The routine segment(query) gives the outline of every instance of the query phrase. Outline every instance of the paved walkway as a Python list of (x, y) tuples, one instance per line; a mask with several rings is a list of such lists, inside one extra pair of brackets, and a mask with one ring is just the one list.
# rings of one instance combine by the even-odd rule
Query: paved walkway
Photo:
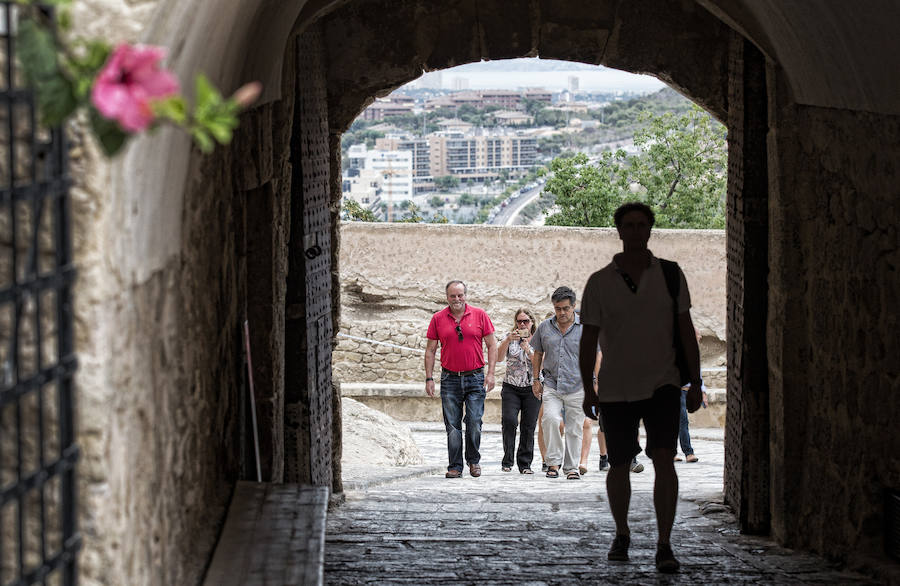
[(694, 430), (694, 448), (701, 460), (696, 464), (677, 463), (681, 486), (681, 498), (671, 541), (683, 571), (673, 576), (658, 574), (654, 564), (656, 526), (652, 506), (653, 467), (648, 458), (639, 456), (647, 470), (632, 476), (631, 529), (631, 562), (608, 562), (605, 555), (615, 531), (606, 500), (604, 474), (597, 471), (596, 443), (592, 449), (589, 472), (579, 481), (546, 478), (541, 474), (539, 456), (534, 477), (500, 471), (502, 448), (498, 425), (486, 426), (482, 441), (482, 477), (452, 480), (442, 478), (447, 461), (443, 425), (415, 424), (412, 429), (428, 466), (411, 469), (373, 470), (367, 477), (345, 478), (346, 502), (328, 514), (325, 553), (325, 581), (329, 584), (525, 584), (529, 585), (622, 583), (705, 584), (734, 583), (800, 584), (874, 584), (870, 578), (837, 569), (821, 558), (781, 548), (768, 539), (739, 535), (733, 516), (722, 503), (723, 446), (721, 430)]

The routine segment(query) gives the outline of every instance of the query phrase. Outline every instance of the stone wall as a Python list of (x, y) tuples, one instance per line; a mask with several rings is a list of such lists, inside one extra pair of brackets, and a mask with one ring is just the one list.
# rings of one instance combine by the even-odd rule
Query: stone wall
[[(242, 424), (248, 420), (244, 365), (243, 321), (250, 318), (259, 411), (272, 423), (260, 430), (266, 477), (280, 479), (283, 461), (279, 428), (283, 353), (277, 328), (283, 328), (283, 293), (289, 181), (287, 161), (290, 103), (272, 102), (245, 113), (231, 146), (204, 157), (171, 128), (134, 141), (117, 159), (107, 161), (77, 123), (73, 125), (72, 196), (74, 252), (80, 276), (75, 288), (75, 334), (80, 366), (77, 376), (78, 441), (83, 455), (78, 469), (80, 529), (85, 542), (78, 561), (81, 584), (197, 584), (214, 545), (234, 483), (252, 463), (252, 443)], [(120, 39), (160, 42), (177, 31), (158, 21), (155, 2), (76, 2), (76, 29), (98, 34), (115, 30)], [(187, 70), (193, 63), (175, 44), (173, 57)]]
[[(579, 296), (590, 274), (604, 265), (622, 248), (614, 228), (505, 227), (445, 225), (373, 224), (352, 222), (342, 224), (340, 259), (342, 304), (340, 334), (333, 358), (335, 377), (343, 382), (420, 382), (423, 378), (423, 351), (425, 347), (425, 331), (432, 314), (446, 306), (444, 286), (451, 279), (463, 279), (468, 285), (470, 303), (486, 308), (499, 332), (512, 328), (513, 312), (520, 307), (532, 308), (540, 320), (551, 312), (550, 294), (559, 285), (569, 285)], [(655, 230), (649, 245), (656, 255), (678, 261), (687, 276), (693, 304), (692, 316), (702, 335), (704, 366), (724, 366), (725, 310), (725, 231), (687, 231)]]
[[(769, 321), (767, 335), (771, 388), (772, 528), (777, 538), (794, 547), (809, 548), (839, 557), (856, 557), (851, 552), (878, 556), (883, 549), (884, 490), (900, 488), (900, 435), (896, 430), (896, 416), (900, 409), (900, 344), (897, 302), (900, 297), (900, 252), (898, 190), (900, 175), (900, 118), (780, 104), (773, 108), (777, 127), (769, 136), (771, 193), (777, 195), (771, 206)], [(776, 88), (783, 100), (784, 87)]]

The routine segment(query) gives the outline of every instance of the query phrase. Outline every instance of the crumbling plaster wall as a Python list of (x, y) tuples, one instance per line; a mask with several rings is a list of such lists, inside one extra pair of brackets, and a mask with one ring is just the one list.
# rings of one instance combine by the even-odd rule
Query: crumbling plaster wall
[[(341, 332), (350, 336), (394, 344), (399, 348), (340, 337), (333, 356), (335, 377), (343, 382), (419, 382), (423, 377), (423, 354), (409, 349), (425, 349), (425, 330), (432, 314), (446, 306), (444, 286), (450, 279), (462, 279), (469, 286), (469, 302), (487, 310), (499, 332), (512, 328), (512, 313), (519, 307), (531, 308), (541, 320), (552, 310), (550, 295), (557, 286), (570, 285), (579, 297), (590, 274), (603, 266), (622, 248), (616, 232), (610, 228), (503, 227), (481, 226), (386, 224), (351, 222), (342, 224), (340, 258), (342, 305)], [(688, 280), (693, 305), (692, 316), (703, 337), (707, 366), (724, 366), (725, 312), (725, 236), (722, 230), (655, 230), (649, 245), (656, 255), (675, 260), (682, 266)]]
[(799, 106), (774, 99), (785, 94), (780, 84), (770, 103), (773, 125), (769, 135), (770, 203), (770, 255), (768, 342), (771, 396), (772, 526), (776, 536), (788, 544), (844, 558), (856, 551), (878, 556), (882, 550), (883, 489), (900, 487), (900, 435), (896, 430), (896, 415), (900, 410), (900, 345), (897, 301), (900, 297), (900, 256), (898, 192), (900, 177), (900, 118), (843, 110)]

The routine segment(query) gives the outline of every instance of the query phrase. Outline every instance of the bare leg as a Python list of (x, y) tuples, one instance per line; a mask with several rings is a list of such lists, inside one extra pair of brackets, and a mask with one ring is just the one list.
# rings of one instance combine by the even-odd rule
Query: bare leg
[(607, 455), (607, 450), (605, 437), (605, 433), (598, 428), (597, 436), (597, 440), (599, 452), (600, 456)]
[(671, 452), (667, 449), (657, 449), (650, 454), (655, 468), (654, 502), (657, 520), (659, 537), (658, 542), (664, 544), (669, 544), (672, 527), (674, 522), (678, 492), (678, 480)]
[(582, 443), (580, 461), (579, 466), (585, 468), (587, 467), (588, 460), (591, 443), (592, 420), (586, 417), (583, 424)]
[(628, 525), (628, 511), (630, 503), (631, 490), (630, 479), (630, 462), (616, 466), (612, 466), (607, 475), (606, 482), (608, 498), (612, 515), (616, 526), (616, 535), (630, 535), (630, 529)]

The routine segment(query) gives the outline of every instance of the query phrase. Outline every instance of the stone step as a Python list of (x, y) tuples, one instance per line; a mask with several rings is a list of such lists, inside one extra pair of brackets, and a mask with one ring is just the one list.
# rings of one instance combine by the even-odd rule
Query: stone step
[(278, 484), (239, 482), (236, 487), (223, 530), (204, 581), (204, 586), (248, 586), (270, 584), (292, 584), (321, 585), (323, 581), (324, 552), (326, 517), (329, 495), (329, 487), (288, 484)]

